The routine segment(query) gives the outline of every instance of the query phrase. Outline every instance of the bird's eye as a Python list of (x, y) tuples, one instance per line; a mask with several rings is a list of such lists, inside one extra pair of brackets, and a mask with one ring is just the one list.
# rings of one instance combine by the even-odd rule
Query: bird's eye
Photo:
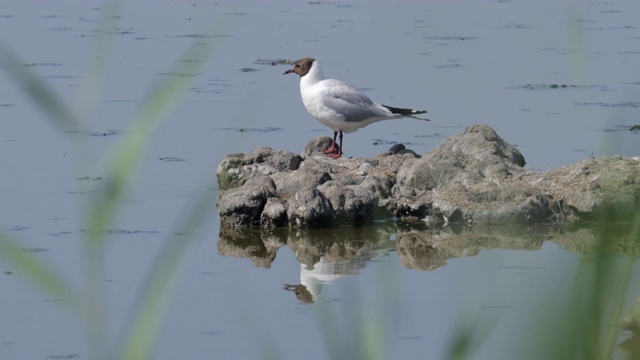
[(301, 67), (301, 65), (302, 64), (298, 63), (294, 66), (297, 68)]

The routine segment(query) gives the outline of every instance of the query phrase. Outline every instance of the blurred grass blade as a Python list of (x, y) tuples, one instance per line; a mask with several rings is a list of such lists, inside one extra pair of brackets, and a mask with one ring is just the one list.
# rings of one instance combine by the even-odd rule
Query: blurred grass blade
[(44, 112), (47, 116), (60, 130), (65, 131), (78, 128), (82, 125), (81, 122), (64, 101), (58, 97), (54, 91), (40, 78), (36, 74), (23, 60), (0, 39), (0, 64), (11, 79), (15, 81), (17, 86), (29, 92), (30, 97)]
[(184, 59), (191, 60), (195, 59), (199, 61), (181, 61), (173, 70), (174, 76), (167, 76), (157, 86), (151, 87), (155, 89), (143, 103), (140, 112), (136, 117), (122, 142), (117, 146), (107, 173), (108, 180), (104, 182), (90, 210), (89, 225), (93, 239), (98, 240), (112, 221), (118, 204), (121, 200), (127, 187), (132, 181), (139, 167), (145, 149), (153, 131), (162, 119), (164, 114), (184, 95), (187, 84), (193, 79), (193, 75), (205, 64), (211, 47), (193, 43), (186, 53)]
[[(187, 83), (193, 78), (189, 76), (166, 76), (159, 85), (153, 87), (154, 91), (148, 96), (139, 113), (134, 119), (123, 140), (118, 144), (109, 164), (105, 176), (105, 180), (94, 197), (90, 200), (88, 218), (88, 237), (89, 241), (85, 244), (83, 270), (86, 275), (84, 280), (85, 302), (89, 308), (93, 304), (103, 304), (106, 297), (105, 289), (99, 278), (104, 272), (103, 266), (102, 251), (104, 243), (104, 236), (108, 228), (112, 224), (118, 208), (129, 186), (136, 177), (148, 142), (155, 128), (160, 122), (164, 113), (183, 96)], [(202, 61), (189, 61), (179, 62), (173, 71), (178, 74), (194, 71), (202, 66), (208, 53), (209, 47), (193, 44), (187, 52), (187, 59), (195, 58)], [(94, 318), (101, 315), (88, 313), (87, 326), (103, 333), (96, 333), (93, 337), (96, 344), (106, 344), (104, 330), (93, 325), (107, 322)], [(107, 354), (102, 345), (94, 353)]]
[(6, 233), (0, 231), (0, 254), (17, 268), (17, 272), (26, 276), (35, 284), (46, 292), (51, 296), (74, 309), (74, 307), (77, 296), (76, 292), (68, 285), (62, 279), (53, 269), (45, 265), (41, 259), (36, 259), (36, 257), (26, 252), (18, 246), (16, 241), (12, 240)]
[(176, 281), (179, 277), (179, 267), (186, 251), (194, 238), (194, 230), (198, 229), (203, 220), (208, 217), (214, 200), (213, 191), (209, 191), (204, 196), (200, 196), (194, 204), (186, 211), (181, 212), (184, 216), (166, 240), (161, 253), (156, 259), (144, 283), (149, 285), (140, 291), (139, 298), (128, 333), (125, 333), (124, 342), (118, 350), (122, 359), (146, 359), (151, 358), (152, 352), (162, 320), (174, 289)]
[(116, 38), (113, 34), (117, 27), (123, 13), (123, 0), (106, 0), (102, 2), (99, 19), (96, 27), (99, 34), (92, 43), (91, 49), (87, 58), (87, 64), (79, 88), (82, 90), (77, 93), (77, 99), (74, 104), (76, 109), (96, 109), (96, 103), (100, 98), (107, 72), (106, 72), (109, 61), (113, 54), (112, 48)]
[[(115, 215), (115, 210), (135, 172), (138, 168), (151, 133), (163, 117), (185, 92), (187, 85), (206, 62), (213, 46), (194, 43), (188, 49), (184, 57), (172, 71), (172, 76), (166, 76), (144, 102), (126, 137), (115, 153), (108, 175), (110, 179), (106, 184), (92, 208), (90, 219), (92, 232), (98, 241)], [(168, 238), (161, 254), (156, 260), (147, 281), (148, 287), (143, 290), (126, 341), (118, 351), (124, 359), (141, 359), (150, 357), (171, 292), (178, 276), (177, 269), (185, 251), (190, 243), (191, 232), (197, 228), (206, 215), (214, 200), (210, 193), (200, 198), (178, 225), (178, 231)]]
[[(636, 210), (635, 217), (630, 234), (631, 241), (627, 250), (628, 252), (627, 256), (620, 274), (612, 274), (611, 279), (613, 283), (618, 285), (613, 297), (615, 301), (614, 307), (612, 311), (612, 319), (616, 321), (622, 318), (622, 314), (625, 301), (625, 296), (628, 292), (634, 263), (636, 259), (635, 253), (640, 243), (640, 210)], [(612, 358), (618, 332), (618, 326), (609, 326), (607, 331), (605, 340), (603, 358)]]

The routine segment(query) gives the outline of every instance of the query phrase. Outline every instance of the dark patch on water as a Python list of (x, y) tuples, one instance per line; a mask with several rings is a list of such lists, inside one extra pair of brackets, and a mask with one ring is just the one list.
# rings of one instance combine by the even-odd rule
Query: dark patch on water
[(634, 125), (630, 127), (629, 130), (633, 132), (639, 132), (640, 130), (640, 125)]
[(48, 251), (48, 249), (42, 248), (20, 248), (20, 250), (25, 251), (23, 252), (35, 254)]
[(108, 234), (123, 234), (127, 235), (146, 234), (159, 234), (162, 232), (155, 230), (136, 230), (116, 229), (109, 229), (105, 231)]
[(184, 77), (197, 77), (203, 74), (199, 73), (157, 73), (157, 75), (162, 76)]
[[(123, 235), (129, 235), (148, 234), (159, 234), (162, 232), (155, 230), (136, 230), (116, 229), (109, 229), (104, 231), (106, 234)], [(84, 233), (89, 232), (89, 230), (85, 229), (83, 229), (79, 230)]]
[(80, 354), (69, 354), (67, 355), (49, 355), (45, 358), (52, 359), (73, 359), (80, 358)]
[(623, 107), (628, 107), (635, 108), (640, 106), (640, 101), (630, 101), (628, 102), (614, 103), (596, 102), (592, 102), (574, 103), (575, 106), (596, 106), (612, 108)]
[(17, 105), (15, 104), (0, 104), (0, 107), (11, 107)]
[(64, 26), (60, 26), (62, 27), (58, 27), (50, 28), (49, 30), (58, 32), (71, 31), (74, 29), (72, 27)]
[(225, 128), (216, 128), (213, 130), (220, 130), (224, 131), (229, 130), (237, 132), (260, 132), (265, 133), (272, 132), (283, 131), (283, 129), (275, 127), (255, 128), (239, 128), (227, 127)]
[(82, 177), (76, 178), (76, 180), (85, 181), (98, 181), (104, 179), (101, 177), (96, 177), (84, 176), (86, 177)]
[(242, 72), (252, 72), (261, 71), (258, 69), (246, 67), (244, 68), (238, 69)]
[(398, 143), (397, 141), (393, 141), (379, 138), (374, 138), (376, 139), (372, 139), (372, 144), (375, 145), (393, 145)]
[(175, 61), (175, 62), (192, 63), (202, 63), (205, 61), (201, 59), (178, 59), (173, 61)]
[(617, 26), (597, 27), (585, 27), (584, 30), (607, 31), (614, 30), (632, 30), (636, 29), (635, 27), (628, 25), (625, 26)]
[(276, 65), (292, 65), (296, 62), (292, 60), (282, 59), (258, 59), (254, 61), (254, 64), (259, 65), (275, 66)]
[(461, 68), (465, 67), (464, 65), (457, 63), (455, 64), (453, 64), (437, 65), (433, 67), (443, 69), (446, 68)]
[(12, 231), (21, 231), (29, 229), (31, 227), (27, 226), (15, 225), (7, 230)]
[(182, 35), (169, 35), (165, 37), (169, 37), (179, 38), (194, 39), (199, 39), (218, 38), (222, 38), (231, 37), (234, 35), (224, 34), (217, 34), (213, 35), (207, 34), (184, 34)]
[(174, 157), (168, 156), (170, 157), (162, 157), (158, 159), (164, 162), (182, 162), (186, 161), (186, 160), (182, 158)]
[(191, 88), (191, 90), (197, 93), (205, 93), (224, 94), (228, 92), (224, 89), (218, 89), (222, 87), (227, 88), (231, 87), (231, 85), (227, 83), (227, 80), (219, 79), (211, 79), (207, 81), (206, 86), (199, 86)]
[(450, 41), (463, 41), (474, 40), (478, 39), (478, 37), (470, 36), (424, 36), (421, 38), (428, 40)]
[(212, 336), (210, 335), (216, 335), (220, 334), (220, 331), (204, 331), (199, 334), (204, 335)]
[(565, 89), (584, 90), (591, 90), (598, 89), (605, 90), (608, 88), (603, 85), (586, 85), (564, 84), (527, 84), (525, 85), (519, 85), (507, 87), (507, 89), (520, 89), (537, 91), (540, 90), (561, 90)]
[(124, 132), (116, 130), (109, 130), (105, 132), (95, 131), (80, 131), (75, 130), (71, 131), (66, 131), (66, 133), (75, 134), (79, 134), (86, 135), (94, 137), (106, 137), (120, 135), (124, 134)]
[(414, 135), (414, 137), (419, 138), (443, 138), (447, 136), (448, 135), (443, 133), (439, 133), (435, 132), (437, 133), (418, 135)]
[[(379, 145), (394, 145), (400, 143), (397, 141), (390, 140), (379, 138), (374, 138), (376, 139), (372, 139), (372, 145), (376, 146)], [(402, 144), (405, 145), (418, 145), (415, 143), (403, 141)]]
[(495, 27), (493, 28), (502, 29), (531, 29), (531, 26), (526, 24), (518, 23), (509, 23), (501, 26)]
[(553, 52), (557, 54), (562, 55), (575, 54), (579, 52), (575, 49), (565, 48), (542, 48), (541, 51), (549, 52)]
[(398, 337), (398, 340), (405, 341), (415, 341), (422, 340), (422, 336), (401, 336), (403, 337)]
[(596, 132), (601, 132), (610, 133), (621, 132), (625, 131), (625, 132), (630, 130), (630, 127), (627, 125), (611, 125), (607, 127), (602, 129), (597, 129), (593, 131)]
[(48, 79), (78, 79), (82, 78), (81, 76), (65, 75), (45, 75), (47, 76), (43, 76), (43, 78)]
[(310, 1), (309, 0), (308, 5), (330, 5), (339, 8), (353, 8), (354, 6), (350, 4), (345, 4), (341, 2), (337, 1), (331, 1), (327, 2), (321, 1)]
[(130, 35), (135, 34), (135, 32), (133, 28), (117, 28), (113, 30), (108, 32), (108, 33), (116, 35)]
[(64, 65), (61, 63), (41, 62), (35, 62), (33, 63), (29, 63), (23, 64), (23, 67), (56, 67)]
[(0, 19), (7, 19), (12, 18), (15, 16), (13, 15), (0, 15)]
[(54, 237), (60, 236), (63, 236), (72, 234), (72, 232), (68, 231), (59, 231), (61, 232), (51, 233), (48, 235)]
[(207, 89), (203, 87), (194, 87), (190, 89), (192, 90), (191, 91), (198, 93), (205, 93), (222, 94), (226, 94), (226, 92), (225, 90)]

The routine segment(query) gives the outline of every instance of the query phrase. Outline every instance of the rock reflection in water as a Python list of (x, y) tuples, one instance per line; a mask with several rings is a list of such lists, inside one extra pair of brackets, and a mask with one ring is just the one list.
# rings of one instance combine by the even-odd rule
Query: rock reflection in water
[[(221, 228), (218, 250), (221, 255), (251, 259), (255, 266), (269, 268), (275, 259), (277, 250), (286, 245), (294, 252), (300, 265), (300, 284), (285, 284), (283, 288), (294, 293), (299, 300), (310, 304), (322, 299), (321, 294), (323, 286), (344, 277), (356, 275), (372, 260), (395, 250), (403, 266), (407, 269), (430, 271), (446, 265), (448, 259), (477, 255), (482, 250), (500, 249), (515, 250), (539, 250), (545, 241), (557, 242), (565, 251), (588, 253), (596, 249), (599, 228), (592, 226), (587, 227), (574, 224), (561, 226), (543, 224), (532, 226), (519, 225), (474, 227), (464, 226), (437, 228), (399, 226), (392, 221), (369, 226), (326, 229), (273, 229)], [(613, 254), (628, 254), (630, 242), (625, 226), (618, 226), (614, 232), (616, 236), (607, 240), (607, 250)], [(630, 251), (636, 255), (640, 255), (638, 246)], [(391, 240), (395, 234), (396, 241)]]

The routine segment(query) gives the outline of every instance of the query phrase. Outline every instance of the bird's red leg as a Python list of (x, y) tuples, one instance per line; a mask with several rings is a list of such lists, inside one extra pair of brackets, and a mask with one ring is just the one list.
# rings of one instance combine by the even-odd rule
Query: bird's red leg
[[(343, 133), (341, 130), (339, 136), (340, 142), (338, 152), (337, 154), (329, 154), (333, 159), (337, 159), (341, 157), (343, 153)], [(334, 145), (335, 143), (335, 138), (334, 140)]]
[(332, 154), (335, 150), (336, 138), (338, 134), (338, 132), (334, 131), (334, 135), (332, 144), (330, 148), (326, 150), (325, 151), (326, 154)]

